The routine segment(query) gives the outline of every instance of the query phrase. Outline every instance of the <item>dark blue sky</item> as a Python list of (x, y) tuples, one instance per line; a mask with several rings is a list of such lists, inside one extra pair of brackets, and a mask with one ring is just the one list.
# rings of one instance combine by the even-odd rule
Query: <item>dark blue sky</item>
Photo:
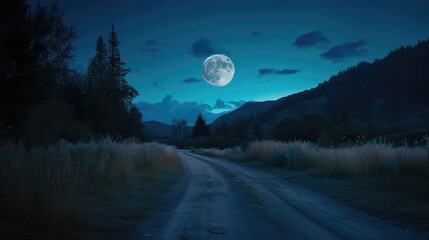
[[(369, 61), (385, 56), (388, 52), (400, 46), (412, 44), (429, 37), (429, 2), (422, 0), (341, 1), (337, 0), (313, 1), (239, 0), (114, 0), (100, 1), (78, 0), (59, 0), (58, 4), (64, 13), (67, 24), (74, 26), (80, 38), (76, 42), (76, 65), (86, 69), (89, 59), (94, 53), (95, 40), (101, 34), (106, 37), (112, 24), (116, 25), (121, 43), (122, 58), (132, 70), (126, 79), (141, 93), (135, 102), (139, 104), (143, 112), (144, 120), (158, 120), (169, 123), (172, 117), (185, 117), (192, 123), (197, 113), (201, 111), (210, 123), (217, 113), (235, 108), (245, 101), (260, 101), (276, 99), (315, 86), (337, 72), (364, 60)], [(211, 86), (201, 81), (201, 65), (205, 57), (215, 53), (224, 53), (233, 60), (236, 70), (235, 77), (229, 85), (220, 88)], [(42, 0), (43, 5), (53, 1)]]

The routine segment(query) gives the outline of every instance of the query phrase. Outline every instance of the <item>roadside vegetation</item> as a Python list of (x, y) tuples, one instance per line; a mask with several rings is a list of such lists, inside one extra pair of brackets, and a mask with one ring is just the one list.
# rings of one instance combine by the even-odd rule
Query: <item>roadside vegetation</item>
[(141, 144), (133, 140), (126, 140), (119, 142), (115, 142), (110, 139), (74, 144), (62, 141), (50, 146), (26, 148), (23, 144), (7, 143), (0, 146), (0, 201), (1, 215), (3, 219), (15, 220), (32, 224), (63, 225), (71, 224), (81, 220), (82, 213), (87, 210), (85, 207), (87, 199), (92, 195), (102, 193), (107, 189), (141, 180), (150, 181), (156, 181), (160, 176), (180, 169), (181, 164), (175, 148), (157, 143), (147, 143)]
[[(127, 75), (130, 71), (121, 57), (119, 36), (113, 24), (109, 32), (94, 39), (94, 51), (86, 69), (74, 67), (74, 42), (79, 37), (74, 28), (65, 23), (64, 16), (58, 4), (46, 5), (40, 3), (32, 7), (24, 0), (17, 0), (4, 5), (0, 10), (2, 22), (0, 46), (0, 235), (6, 239), (55, 239), (65, 239), (62, 235), (52, 237), (51, 229), (75, 228), (91, 217), (97, 220), (110, 220), (111, 225), (99, 224), (97, 237), (111, 238), (114, 233), (132, 231), (128, 222), (121, 225), (114, 217), (131, 218), (129, 214), (134, 213), (134, 221), (141, 221), (143, 213), (136, 210), (147, 202), (160, 202), (147, 196), (160, 196), (164, 182), (180, 175), (181, 164), (174, 147), (156, 143), (139, 143), (149, 140), (143, 131), (142, 114), (133, 102), (139, 92), (127, 82)], [(132, 201), (127, 195), (143, 196)], [(40, 232), (47, 230), (47, 236), (40, 236)], [(78, 240), (83, 237), (71, 237)]]
[(251, 161), (263, 163), (266, 166), (270, 166), (283, 167), (290, 170), (311, 170), (330, 177), (353, 177), (364, 178), (389, 176), (423, 178), (428, 180), (429, 176), (429, 141), (423, 146), (394, 146), (391, 144), (378, 142), (374, 141), (365, 143), (347, 144), (332, 148), (322, 147), (316, 144), (305, 141), (299, 141), (283, 142), (271, 140), (264, 140), (260, 141), (253, 141), (245, 148), (237, 147), (222, 149), (197, 149), (199, 153), (211, 155), (217, 157), (222, 157), (241, 162)]
[(425, 146), (409, 147), (405, 146), (395, 147), (389, 144), (372, 142), (361, 144), (341, 146), (334, 148), (325, 148), (312, 143), (303, 141), (283, 142), (265, 140), (251, 142), (245, 150), (239, 147), (229, 148), (221, 150), (217, 149), (204, 149), (198, 150), (202, 153), (209, 154), (215, 156), (229, 158), (238, 161), (253, 161), (260, 162), (267, 166), (272, 166), (283, 167), (290, 170), (311, 170), (318, 174), (329, 177), (338, 177), (363, 178), (393, 176), (398, 177), (407, 177), (429, 179), (429, 143)]
[(227, 159), (270, 171), (289, 181), (322, 193), (345, 202), (376, 215), (381, 215), (403, 220), (427, 230), (429, 229), (429, 206), (426, 202), (429, 198), (429, 142), (426, 138), (426, 145), (410, 146), (398, 146), (374, 141), (370, 142), (340, 145), (332, 148), (324, 147), (310, 142), (300, 141), (283, 142), (268, 140), (251, 142), (247, 147), (237, 147), (222, 149), (199, 149), (194, 151), (201, 154)]

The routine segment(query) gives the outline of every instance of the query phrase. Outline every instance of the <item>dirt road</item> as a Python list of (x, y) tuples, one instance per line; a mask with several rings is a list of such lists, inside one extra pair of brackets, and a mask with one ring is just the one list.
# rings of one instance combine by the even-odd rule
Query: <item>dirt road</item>
[(245, 167), (223, 160), (196, 155), (183, 150), (180, 155), (185, 167), (185, 175), (180, 184), (170, 193), (163, 209), (155, 213), (147, 222), (143, 223), (135, 235), (135, 239), (267, 239), (417, 239), (429, 239), (428, 233), (400, 227), (380, 218), (374, 217), (327, 198), (318, 193), (302, 188), (264, 171)]

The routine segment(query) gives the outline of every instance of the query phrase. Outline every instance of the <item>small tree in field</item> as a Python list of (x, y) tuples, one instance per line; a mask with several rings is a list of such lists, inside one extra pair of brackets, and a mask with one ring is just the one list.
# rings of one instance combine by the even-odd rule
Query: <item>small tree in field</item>
[(187, 123), (186, 119), (178, 120), (177, 121), (175, 117), (172, 121), (173, 131), (173, 135), (177, 137), (177, 139), (181, 140), (182, 139), (185, 137), (186, 127), (187, 127)]
[(192, 137), (205, 136), (209, 136), (210, 134), (210, 130), (207, 125), (206, 122), (203, 117), (201, 113), (200, 113), (197, 118), (193, 129), (192, 132)]

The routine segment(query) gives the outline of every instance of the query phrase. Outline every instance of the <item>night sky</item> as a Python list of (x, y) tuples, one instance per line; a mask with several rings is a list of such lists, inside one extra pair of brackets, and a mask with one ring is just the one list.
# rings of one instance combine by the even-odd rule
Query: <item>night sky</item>
[[(227, 0), (175, 0), (112, 0), (100, 1), (78, 0), (58, 0), (58, 5), (65, 15), (65, 22), (74, 27), (80, 37), (75, 43), (75, 65), (85, 71), (89, 60), (95, 54), (95, 41), (100, 34), (107, 39), (111, 24), (115, 24), (121, 43), (120, 49), (122, 58), (132, 70), (127, 79), (141, 94), (135, 101), (142, 111), (144, 120), (156, 120), (167, 123), (174, 117), (187, 119), (191, 125), (200, 111), (210, 123), (220, 112), (234, 109), (247, 101), (262, 101), (275, 99), (316, 86), (338, 72), (361, 61), (370, 61), (383, 57), (392, 50), (401, 46), (412, 44), (429, 37), (429, 3), (424, 0), (370, 0), (357, 1), (329, 0), (321, 1)], [(235, 78), (226, 87), (213, 87), (202, 81), (201, 66), (205, 58), (216, 53), (225, 54), (231, 58), (236, 68)], [(51, 4), (51, 0), (42, 0), (42, 4)], [(31, 0), (33, 6), (38, 2)]]

